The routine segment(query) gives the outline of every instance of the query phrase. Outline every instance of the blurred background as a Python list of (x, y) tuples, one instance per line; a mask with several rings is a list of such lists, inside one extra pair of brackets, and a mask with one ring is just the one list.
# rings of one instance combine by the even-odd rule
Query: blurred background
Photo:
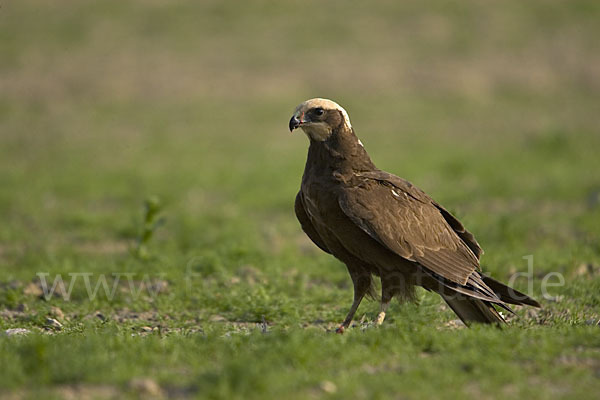
[[(289, 134), (286, 124), (296, 104), (314, 96), (332, 98), (347, 108), (357, 132), (379, 167), (410, 179), (464, 219), (492, 254), (499, 241), (512, 240), (513, 254), (498, 255), (498, 263), (515, 263), (545, 243), (553, 250), (572, 243), (584, 257), (598, 257), (598, 199), (600, 188), (597, 153), (600, 146), (600, 7), (596, 1), (429, 2), (265, 1), (234, 2), (216, 1), (44, 1), (28, 1), (5, 3), (0, 11), (0, 127), (0, 257), (4, 279), (29, 277), (41, 265), (61, 269), (60, 253), (85, 259), (125, 253), (136, 232), (142, 201), (149, 195), (158, 195), (166, 205), (170, 219), (159, 240), (164, 250), (189, 255), (236, 241), (271, 251), (301, 235), (291, 210), (302, 172), (308, 142), (302, 134)], [(565, 263), (576, 264), (580, 255), (562, 254)]]
[[(14, 328), (57, 335), (32, 335), (20, 341), (0, 340), (0, 389), (54, 386), (82, 399), (80, 382), (98, 386), (116, 398), (122, 389), (186, 396), (207, 391), (215, 398), (332, 396), (374, 398), (401, 393), (413, 398), (446, 396), (480, 398), (497, 396), (536, 398), (593, 396), (598, 383), (598, 338), (596, 325), (600, 314), (600, 4), (597, 0), (481, 1), (293, 1), (19, 0), (0, 4), (0, 332)], [(322, 333), (338, 325), (350, 304), (352, 288), (344, 266), (312, 245), (301, 231), (293, 212), (309, 141), (300, 131), (290, 134), (287, 124), (296, 105), (311, 97), (329, 97), (347, 109), (356, 132), (379, 167), (412, 181), (460, 218), (484, 246), (483, 270), (506, 282), (514, 272), (528, 270), (524, 256), (533, 256), (535, 271), (514, 283), (543, 301), (544, 310), (519, 310), (512, 330), (452, 330), (454, 317), (435, 295), (420, 292), (420, 306), (393, 304), (383, 327), (339, 337)], [(150, 276), (155, 296), (134, 296), (123, 281), (115, 297), (100, 295), (92, 300), (80, 280), (68, 302), (59, 295), (44, 300), (37, 275), (40, 271), (52, 277), (77, 272), (112, 278), (114, 273), (135, 273), (136, 286), (144, 273)], [(550, 272), (559, 272), (566, 280), (544, 297), (539, 282)], [(363, 302), (356, 317), (364, 328), (378, 312), (377, 302)], [(159, 215), (150, 217), (143, 204), (149, 198)]]

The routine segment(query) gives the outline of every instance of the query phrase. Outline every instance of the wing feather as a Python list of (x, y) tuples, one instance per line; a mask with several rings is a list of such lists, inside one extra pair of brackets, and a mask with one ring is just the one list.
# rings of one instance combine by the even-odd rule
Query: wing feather
[[(377, 171), (357, 175), (362, 178), (360, 184), (344, 189), (339, 199), (340, 208), (355, 224), (385, 247), (406, 259), (416, 262), (432, 272), (452, 282), (462, 285), (467, 284), (469, 277), (480, 267), (477, 255), (461, 237), (434, 202), (426, 194), (400, 178), (381, 171), (379, 175), (373, 176)], [(389, 179), (390, 175), (396, 179)]]
[(415, 199), (426, 204), (432, 204), (438, 209), (446, 221), (460, 238), (470, 249), (475, 255), (479, 259), (484, 252), (472, 233), (468, 231), (458, 219), (439, 204), (432, 199), (424, 192), (409, 181), (387, 172), (379, 170), (363, 172), (359, 175), (382, 182), (386, 182), (403, 191)]

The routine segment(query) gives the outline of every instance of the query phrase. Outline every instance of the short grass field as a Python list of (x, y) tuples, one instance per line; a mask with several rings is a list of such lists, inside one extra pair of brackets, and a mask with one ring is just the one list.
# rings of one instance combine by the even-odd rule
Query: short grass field
[[(116, 398), (307, 399), (315, 398), (382, 399), (597, 398), (600, 387), (600, 9), (598, 1), (353, 1), (94, 1), (18, 1), (2, 2), (0, 16), (0, 398)], [(302, 232), (293, 212), (309, 142), (299, 130), (291, 134), (286, 126), (296, 104), (315, 96), (335, 99), (349, 111), (354, 128), (378, 166), (412, 181), (459, 217), (483, 245), (482, 270), (540, 299), (542, 309), (517, 309), (504, 329), (479, 325), (465, 329), (437, 295), (420, 290), (417, 304), (393, 303), (382, 327), (372, 326), (380, 305), (375, 301), (364, 301), (352, 326), (343, 336), (333, 333), (352, 302), (352, 284), (343, 265), (314, 246)]]

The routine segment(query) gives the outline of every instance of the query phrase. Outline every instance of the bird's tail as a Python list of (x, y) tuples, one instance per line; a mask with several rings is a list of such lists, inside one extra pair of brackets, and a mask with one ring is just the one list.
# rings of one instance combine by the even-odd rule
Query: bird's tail
[(529, 305), (535, 307), (541, 307), (541, 305), (534, 299), (490, 277), (485, 275), (480, 275), (483, 281), (496, 295), (502, 302), (510, 304), (519, 305)]
[(506, 321), (494, 307), (491, 302), (458, 294), (451, 295), (441, 294), (443, 298), (451, 308), (467, 326), (472, 322), (491, 324), (504, 324)]

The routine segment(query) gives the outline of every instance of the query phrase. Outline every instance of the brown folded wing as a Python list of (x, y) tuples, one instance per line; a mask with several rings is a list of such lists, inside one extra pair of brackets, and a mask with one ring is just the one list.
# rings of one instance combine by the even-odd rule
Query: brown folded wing
[(353, 187), (345, 187), (339, 199), (341, 209), (355, 224), (385, 247), (408, 260), (416, 262), (431, 272), (443, 278), (460, 285), (467, 284), (471, 276), (479, 267), (478, 257), (481, 253), (481, 249), (471, 234), (452, 216), (421, 191), (402, 179), (381, 171), (374, 171), (366, 173), (357, 174), (360, 183)]

